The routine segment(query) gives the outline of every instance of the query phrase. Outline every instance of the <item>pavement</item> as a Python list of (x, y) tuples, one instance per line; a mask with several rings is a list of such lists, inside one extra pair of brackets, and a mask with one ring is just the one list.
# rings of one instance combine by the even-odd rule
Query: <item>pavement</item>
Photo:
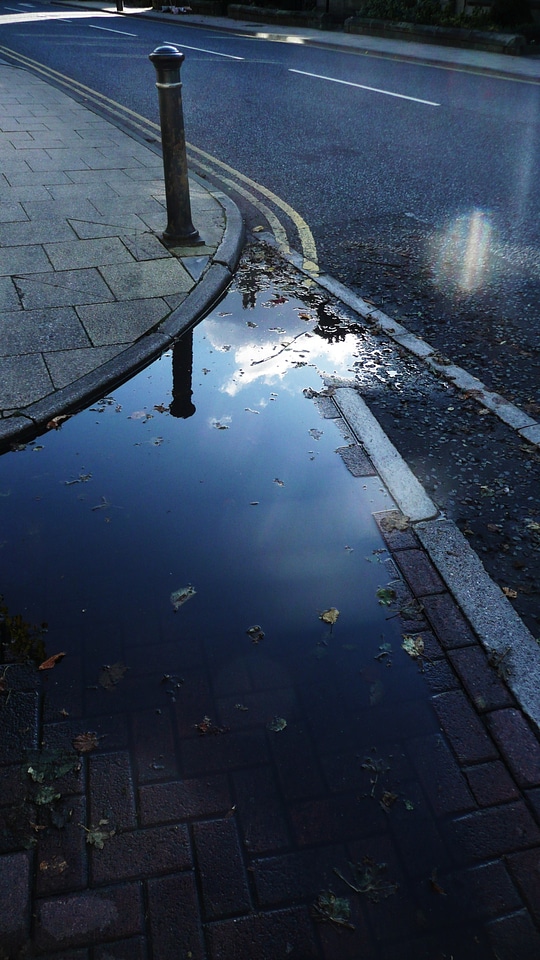
[(167, 247), (160, 237), (168, 224), (162, 159), (145, 145), (25, 70), (0, 61), (0, 161), (2, 173), (0, 212), (0, 308), (4, 317), (0, 351), (0, 443), (7, 444), (43, 427), (56, 416), (78, 409), (139, 369), (209, 310), (229, 284), (242, 249), (243, 225), (238, 209), (227, 196), (191, 175), (189, 185), (192, 221), (204, 243), (193, 246)]
[[(430, 960), (457, 959), (539, 960), (540, 950), (540, 711), (537, 682), (538, 646), (454, 526), (439, 515), (352, 388), (329, 384), (328, 396), (317, 399), (322, 415), (344, 420), (360, 439), (368, 474), (378, 474), (394, 496), (401, 515), (377, 518), (405, 597), (407, 635), (422, 640), (432, 715), (398, 703), (399, 722), (414, 750), (401, 774), (409, 792), (421, 796), (423, 845), (412, 844), (405, 813), (389, 812), (393, 794), (359, 799), (360, 782), (348, 770), (328, 774), (328, 759), (318, 741), (280, 740), (280, 764), (287, 781), (274, 780), (276, 757), (253, 731), (193, 741), (193, 732), (169, 731), (165, 739), (182, 747), (176, 775), (149, 774), (158, 721), (149, 717), (132, 740), (111, 717), (106, 743), (56, 775), (35, 768), (31, 778), (54, 791), (64, 821), (46, 826), (36, 794), (28, 795), (28, 750), (71, 749), (76, 724), (43, 711), (43, 691), (31, 666), (11, 663), (1, 678), (3, 736), (0, 741), (0, 958), (38, 956), (56, 960), (296, 960)], [(3, 184), (0, 215), (2, 335), (0, 440), (7, 445), (102, 394), (156, 356), (211, 308), (232, 278), (243, 244), (242, 219), (231, 200), (190, 175), (192, 220), (206, 243), (192, 248), (167, 248), (159, 238), (166, 222), (161, 160), (148, 147), (24, 70), (0, 62), (0, 155)], [(399, 897), (388, 899), (390, 918), (370, 895), (355, 909), (355, 936), (337, 922), (315, 922), (312, 906), (324, 861), (329, 885), (338, 890), (332, 867), (338, 857), (360, 861), (360, 855), (386, 860), (389, 876), (401, 877)], [(391, 41), (273, 27), (270, 34), (298, 34), (310, 42), (340, 44), (392, 56), (406, 56), (540, 80), (538, 61)], [(35, 818), (30, 849), (13, 827), (22, 810)], [(433, 850), (445, 864), (444, 846), (453, 868), (435, 874)], [(76, 826), (86, 818), (95, 827), (92, 844)], [(230, 689), (238, 699), (248, 695), (240, 678)], [(345, 709), (338, 689), (332, 694), (338, 715)], [(191, 746), (204, 743), (195, 762)], [(172, 715), (159, 720), (160, 736)], [(322, 717), (305, 718), (316, 729)]]

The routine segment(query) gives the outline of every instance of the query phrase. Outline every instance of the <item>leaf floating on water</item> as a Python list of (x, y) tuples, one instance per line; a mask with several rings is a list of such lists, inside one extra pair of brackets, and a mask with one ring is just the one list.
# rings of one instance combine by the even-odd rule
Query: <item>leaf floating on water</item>
[(253, 625), (246, 631), (247, 635), (251, 638), (252, 643), (257, 644), (265, 638), (265, 634), (260, 625)]
[(392, 665), (391, 657), (392, 653), (392, 648), (391, 644), (387, 642), (383, 642), (383, 643), (379, 645), (379, 652), (374, 659), (380, 661), (386, 661), (387, 667)]
[(319, 617), (320, 620), (331, 625), (335, 624), (339, 616), (339, 610), (333, 607), (324, 611)]
[(282, 480), (278, 478), (274, 478), (273, 482), (279, 486), (282, 487), (285, 485), (283, 480), (282, 482)]
[(78, 477), (74, 479), (64, 481), (64, 485), (69, 485), (67, 486), (74, 485), (80, 483), (84, 483), (90, 481), (92, 478), (92, 474), (88, 473), (86, 474), (80, 473)]
[(242, 712), (246, 712), (250, 709), (248, 707), (241, 703), (237, 703), (234, 705), (235, 709), (236, 709)]
[(98, 682), (103, 688), (111, 692), (116, 688), (117, 684), (121, 681), (128, 670), (127, 666), (121, 662), (117, 662), (111, 665), (105, 665), (102, 669)]
[(396, 598), (396, 591), (390, 587), (384, 588), (377, 588), (376, 595), (380, 604), (385, 606), (389, 606), (393, 603)]
[(258, 225), (252, 228), (252, 232), (256, 233), (263, 232), (264, 232), (266, 228), (265, 227), (261, 225)]
[(274, 716), (272, 720), (267, 724), (267, 729), (274, 732), (280, 732), (287, 727), (287, 722), (283, 717)]
[(371, 857), (364, 857), (362, 861), (355, 864), (350, 861), (348, 865), (352, 876), (351, 882), (335, 867), (333, 872), (348, 885), (354, 892), (366, 895), (371, 902), (376, 903), (396, 893), (398, 885), (387, 880), (385, 876), (387, 868), (386, 863), (376, 863)]
[(91, 845), (95, 846), (98, 849), (103, 849), (105, 841), (115, 835), (116, 830), (105, 831), (101, 828), (109, 823), (109, 819), (100, 819), (96, 827), (87, 828), (82, 823), (78, 824), (86, 831), (86, 842)]
[(168, 412), (168, 407), (167, 407), (162, 404), (156, 404), (158, 405), (154, 405), (153, 409), (158, 412), (160, 413), (164, 413)]
[(398, 795), (390, 791), (384, 791), (381, 796), (379, 803), (384, 810), (389, 810), (394, 804), (398, 799)]
[(47, 430), (56, 429), (54, 430), (59, 430), (64, 422), (70, 419), (71, 415), (64, 414), (52, 418), (46, 425)]
[(172, 592), (170, 596), (170, 600), (175, 612), (188, 600), (196, 594), (196, 590), (190, 585), (184, 587)]
[(99, 744), (99, 736), (94, 732), (85, 732), (78, 735), (72, 740), (72, 744), (75, 750), (79, 753), (88, 753), (95, 749)]
[(310, 436), (314, 439), (318, 441), (323, 434), (323, 431), (319, 430), (315, 428), (313, 428), (309, 430), (309, 432)]
[(50, 657), (41, 663), (38, 667), (39, 670), (46, 670), (51, 669), (66, 655), (65, 652), (60, 652)]
[(194, 725), (200, 735), (215, 735), (227, 732), (227, 728), (220, 727), (212, 721), (210, 717), (204, 716), (201, 722)]
[(351, 930), (355, 930), (355, 926), (350, 921), (350, 916), (351, 912), (349, 899), (343, 898), (339, 898), (330, 890), (321, 893), (314, 902), (312, 906), (312, 912), (314, 919), (322, 922), (326, 921)]
[(423, 657), (425, 648), (424, 641), (421, 635), (415, 637), (406, 635), (403, 639), (402, 647), (408, 655), (414, 659), (417, 659)]

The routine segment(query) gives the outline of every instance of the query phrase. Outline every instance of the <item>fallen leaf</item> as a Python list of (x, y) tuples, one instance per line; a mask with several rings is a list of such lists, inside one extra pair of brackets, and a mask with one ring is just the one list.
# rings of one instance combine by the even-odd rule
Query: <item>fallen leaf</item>
[(384, 875), (387, 869), (386, 863), (376, 863), (371, 857), (364, 857), (362, 861), (355, 864), (351, 862), (348, 863), (352, 877), (352, 881), (347, 880), (335, 867), (333, 872), (341, 879), (356, 893), (365, 894), (371, 902), (376, 903), (396, 893), (398, 885), (387, 880)]
[(108, 819), (101, 819), (95, 827), (87, 828), (82, 823), (78, 824), (86, 831), (86, 842), (89, 844), (94, 846), (98, 849), (103, 849), (105, 841), (115, 835), (116, 830), (105, 831), (99, 828), (101, 828), (109, 823)]
[(248, 636), (250, 636), (252, 643), (257, 644), (266, 636), (260, 625), (252, 625), (246, 632)]
[(506, 586), (502, 586), (502, 591), (506, 597), (513, 599), (517, 597), (518, 595), (518, 591), (512, 588)]
[(96, 733), (92, 732), (85, 732), (78, 735), (72, 740), (72, 744), (75, 750), (80, 753), (88, 753), (95, 749), (99, 744), (99, 739)]
[(321, 614), (320, 613), (319, 619), (326, 623), (331, 624), (331, 625), (335, 624), (339, 616), (339, 610), (333, 607), (326, 610)]
[(170, 600), (175, 612), (188, 600), (195, 595), (196, 591), (190, 584), (185, 587), (180, 588), (177, 590), (172, 592), (170, 596)]
[(117, 662), (111, 665), (105, 665), (102, 669), (98, 682), (105, 689), (111, 692), (115, 689), (117, 685), (123, 678), (128, 669), (122, 662)]
[(71, 415), (59, 415), (54, 417), (48, 422), (46, 426), (48, 430), (52, 429), (59, 430), (63, 423), (69, 419), (70, 419)]
[(42, 872), (47, 872), (52, 875), (60, 875), (67, 869), (68, 865), (67, 861), (58, 856), (54, 856), (50, 861), (41, 861), (39, 864), (39, 870)]
[(377, 588), (376, 595), (380, 604), (385, 606), (389, 606), (393, 603), (396, 598), (396, 591), (390, 587), (384, 588)]
[(314, 919), (321, 921), (326, 921), (351, 930), (355, 930), (354, 926), (350, 921), (350, 916), (351, 912), (349, 899), (343, 898), (339, 898), (331, 891), (324, 891), (317, 897), (312, 906), (312, 912)]
[(398, 795), (390, 791), (384, 791), (380, 799), (380, 804), (383, 809), (387, 810), (391, 808), (398, 799)]
[(261, 225), (259, 225), (252, 228), (252, 232), (256, 233), (263, 232), (265, 231), (265, 227)]
[(415, 637), (406, 635), (403, 639), (402, 648), (413, 658), (421, 658), (424, 654), (424, 641), (421, 635)]
[(285, 729), (287, 725), (287, 721), (283, 718), (276, 716), (274, 716), (272, 720), (267, 724), (267, 729), (268, 729), (274, 732), (280, 732)]
[(381, 518), (379, 522), (381, 527), (385, 532), (400, 531), (406, 530), (410, 525), (410, 518), (396, 510), (397, 511), (390, 511)]
[(430, 885), (433, 892), (439, 895), (446, 896), (446, 892), (440, 885), (437, 880), (437, 872), (435, 868), (432, 872), (430, 879)]
[(38, 668), (40, 670), (46, 670), (51, 669), (66, 655), (65, 652), (60, 652), (50, 657), (41, 663)]
[(158, 405), (154, 405), (153, 409), (160, 413), (164, 413), (168, 412), (168, 408), (162, 404), (156, 404)]
[(227, 732), (227, 728), (220, 727), (213, 722), (210, 717), (204, 716), (202, 721), (199, 723), (194, 725), (200, 735), (215, 735)]

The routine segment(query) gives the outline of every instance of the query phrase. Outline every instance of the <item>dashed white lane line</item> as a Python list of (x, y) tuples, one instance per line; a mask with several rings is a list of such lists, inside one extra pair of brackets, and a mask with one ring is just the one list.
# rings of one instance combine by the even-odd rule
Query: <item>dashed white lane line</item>
[(349, 81), (289, 68), (289, 72), (317, 79), (323, 80), (356, 88), (375, 93), (406, 100), (425, 105), (436, 107), (442, 106), (440, 103), (434, 102), (387, 90), (377, 88)]

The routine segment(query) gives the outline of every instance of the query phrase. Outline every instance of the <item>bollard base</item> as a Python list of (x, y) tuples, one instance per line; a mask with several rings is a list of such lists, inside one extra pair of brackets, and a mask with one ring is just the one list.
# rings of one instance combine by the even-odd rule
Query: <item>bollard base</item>
[(162, 240), (166, 246), (172, 247), (177, 246), (198, 246), (206, 244), (204, 240), (196, 229), (189, 233), (180, 235), (170, 232), (166, 229), (161, 236)]

